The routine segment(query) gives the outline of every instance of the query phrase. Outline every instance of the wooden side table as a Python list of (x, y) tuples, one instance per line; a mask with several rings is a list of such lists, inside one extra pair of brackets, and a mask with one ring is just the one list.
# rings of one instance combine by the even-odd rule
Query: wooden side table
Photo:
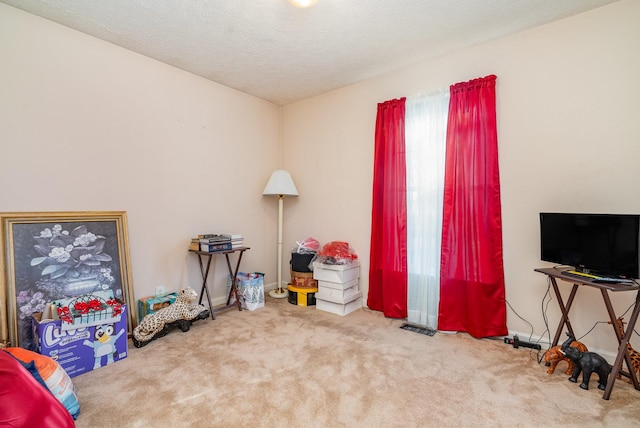
[[(241, 312), (242, 304), (240, 297), (237, 292), (237, 275), (244, 252), (250, 249), (250, 247), (240, 247), (235, 249), (211, 252), (188, 250), (197, 256), (203, 281), (198, 302), (200, 305), (206, 292), (206, 295), (212, 320), (215, 320), (215, 310), (224, 310), (232, 307), (236, 305)], [(228, 297), (225, 305), (213, 308), (207, 282), (212, 260), (214, 255), (224, 255), (226, 260), (229, 274), (231, 278), (231, 285)], [(233, 271), (230, 259), (230, 254), (239, 253), (235, 267)], [(232, 297), (235, 297), (235, 302), (230, 304)], [(206, 265), (202, 260), (206, 260)]]
[[(586, 279), (571, 277), (562, 274), (562, 270), (554, 268), (541, 268), (534, 271), (547, 275), (552, 285), (562, 313), (561, 319), (551, 346), (557, 345), (565, 324), (570, 333), (575, 336), (569, 318), (569, 312), (578, 289), (584, 286), (595, 288), (600, 290), (619, 344), (618, 352), (603, 395), (603, 399), (608, 400), (617, 376), (620, 373), (631, 378), (635, 390), (640, 390), (640, 386), (627, 350), (627, 345), (634, 330), (640, 311), (640, 287), (636, 285), (631, 285), (619, 283), (594, 283)], [(636, 297), (635, 302), (624, 336), (619, 332), (616, 320), (617, 319), (608, 292), (623, 292), (636, 291)], [(558, 287), (557, 279), (567, 282), (574, 283), (566, 303), (563, 300)], [(623, 359), (626, 363), (629, 373), (622, 370), (622, 364)]]

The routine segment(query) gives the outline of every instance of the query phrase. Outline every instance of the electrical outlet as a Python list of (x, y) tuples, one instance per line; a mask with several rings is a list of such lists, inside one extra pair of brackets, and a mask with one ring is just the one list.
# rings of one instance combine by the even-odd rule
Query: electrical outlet
[(157, 286), (155, 289), (155, 295), (157, 296), (165, 293), (165, 287), (163, 286)]

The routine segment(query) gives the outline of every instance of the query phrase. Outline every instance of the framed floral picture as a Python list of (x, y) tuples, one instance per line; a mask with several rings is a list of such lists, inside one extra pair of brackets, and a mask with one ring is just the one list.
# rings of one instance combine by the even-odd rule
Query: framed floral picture
[(107, 291), (129, 306), (127, 323), (129, 332), (133, 330), (136, 320), (129, 252), (126, 212), (25, 212), (21, 213), (0, 213), (0, 239), (3, 243), (0, 252), (0, 342), (29, 349), (35, 349), (32, 317), (34, 313), (41, 312), (53, 301), (81, 296), (94, 292)]

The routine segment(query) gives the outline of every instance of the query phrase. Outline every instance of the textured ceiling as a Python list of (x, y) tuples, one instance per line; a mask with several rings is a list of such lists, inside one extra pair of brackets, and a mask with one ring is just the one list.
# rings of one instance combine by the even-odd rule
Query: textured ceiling
[(297, 9), (284, 0), (1, 0), (2, 2), (249, 94), (283, 105), (383, 74), (394, 69), (458, 49), (525, 30), (611, 3), (618, 0), (321, 0), (311, 9)]

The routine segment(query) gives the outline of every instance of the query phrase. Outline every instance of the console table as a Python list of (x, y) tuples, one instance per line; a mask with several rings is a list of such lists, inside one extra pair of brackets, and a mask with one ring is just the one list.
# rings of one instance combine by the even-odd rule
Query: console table
[[(619, 283), (591, 283), (588, 278), (582, 279), (563, 275), (562, 270), (555, 268), (539, 268), (534, 271), (547, 275), (551, 283), (562, 313), (561, 319), (551, 346), (557, 346), (565, 324), (570, 334), (575, 335), (569, 319), (569, 312), (578, 289), (585, 286), (601, 290), (600, 291), (619, 344), (618, 352), (603, 395), (603, 399), (608, 400), (618, 374), (623, 374), (631, 379), (636, 390), (640, 390), (640, 385), (627, 351), (627, 345), (633, 332), (640, 310), (640, 287), (636, 285), (631, 285)], [(616, 322), (617, 318), (610, 299), (608, 292), (632, 292), (636, 291), (636, 297), (632, 312), (626, 328), (624, 336), (620, 333)], [(564, 302), (558, 287), (557, 279), (573, 284), (568, 299)], [(622, 370), (622, 360), (626, 362), (628, 373)]]
[[(216, 307), (215, 310), (224, 310), (237, 305), (238, 310), (242, 311), (242, 303), (240, 298), (237, 293), (237, 275), (242, 257), (245, 251), (249, 250), (251, 247), (240, 247), (229, 250), (210, 252), (191, 250), (188, 251), (197, 255), (203, 282), (198, 303), (202, 304), (203, 297), (206, 292), (206, 294), (212, 320), (215, 320), (215, 312), (211, 302), (211, 298), (207, 282), (208, 277), (213, 256), (218, 255), (224, 255), (227, 263), (228, 270), (231, 280), (231, 285), (229, 293), (227, 297), (226, 305)], [(230, 259), (230, 254), (239, 253), (235, 267), (233, 271)], [(232, 297), (235, 297), (235, 303), (230, 303)], [(206, 260), (206, 267), (203, 260)]]

